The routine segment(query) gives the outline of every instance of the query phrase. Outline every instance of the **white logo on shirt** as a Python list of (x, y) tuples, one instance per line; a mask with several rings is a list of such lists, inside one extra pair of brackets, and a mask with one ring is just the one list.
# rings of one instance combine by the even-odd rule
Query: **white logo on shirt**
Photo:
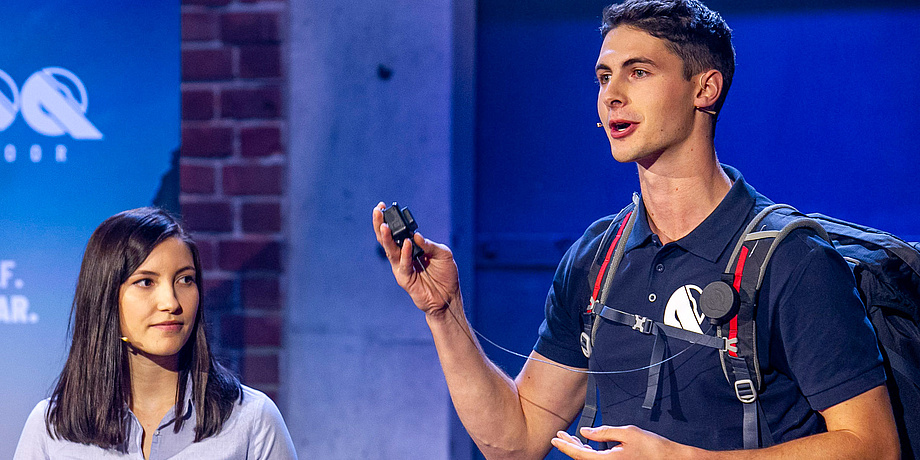
[(701, 288), (697, 286), (688, 284), (677, 289), (671, 296), (668, 301), (665, 309), (663, 321), (667, 325), (680, 328), (697, 333), (702, 333), (701, 324), (705, 318), (699, 308), (699, 299), (702, 292)]

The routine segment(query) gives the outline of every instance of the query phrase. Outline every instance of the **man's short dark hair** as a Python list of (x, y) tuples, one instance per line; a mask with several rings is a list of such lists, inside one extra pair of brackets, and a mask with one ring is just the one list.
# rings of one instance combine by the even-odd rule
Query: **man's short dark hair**
[(714, 107), (717, 112), (721, 109), (732, 81), (735, 66), (734, 59), (735, 54), (731, 41), (731, 30), (719, 14), (713, 11), (697, 0), (627, 0), (622, 3), (611, 5), (604, 9), (601, 31), (603, 38), (613, 29), (619, 26), (628, 26), (642, 30), (655, 37), (666, 40), (669, 48), (684, 61), (684, 77), (689, 80), (693, 75), (711, 69), (717, 69), (723, 75), (723, 86), (721, 94)]

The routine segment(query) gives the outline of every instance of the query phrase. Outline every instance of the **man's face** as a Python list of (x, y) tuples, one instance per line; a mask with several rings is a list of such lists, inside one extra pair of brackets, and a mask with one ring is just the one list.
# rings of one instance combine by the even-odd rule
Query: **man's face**
[(684, 79), (682, 59), (668, 49), (665, 41), (636, 28), (621, 26), (610, 31), (605, 37), (596, 65), (596, 75), (599, 86), (597, 105), (599, 117), (605, 128), (614, 158), (620, 162), (635, 161), (649, 165), (663, 155), (680, 150), (684, 146), (692, 131), (695, 113), (693, 101), (698, 89), (696, 82)]

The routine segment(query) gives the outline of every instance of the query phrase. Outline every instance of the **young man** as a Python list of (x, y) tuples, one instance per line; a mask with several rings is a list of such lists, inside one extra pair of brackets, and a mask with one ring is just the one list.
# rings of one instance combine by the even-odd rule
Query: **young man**
[[(583, 406), (587, 370), (606, 372), (648, 367), (655, 338), (600, 318), (590, 362), (582, 353), (579, 342), (584, 311), (592, 292), (588, 274), (605, 229), (621, 223), (612, 216), (594, 223), (563, 257), (547, 299), (546, 318), (531, 357), (514, 381), (485, 358), (464, 318), (456, 268), (448, 248), (416, 235), (413, 242), (426, 252), (427, 275), (412, 263), (410, 243), (398, 248), (382, 218), (382, 203), (372, 212), (375, 232), (388, 257), (397, 280), (427, 317), (457, 413), (474, 440), (488, 458), (542, 458), (553, 445), (573, 458), (735, 458), (726, 450), (742, 448), (742, 406), (723, 376), (716, 350), (673, 341), (651, 409), (643, 408), (649, 378), (647, 371), (596, 374), (605, 426), (582, 431), (587, 438), (616, 445), (608, 451), (595, 451), (564, 432)], [(599, 85), (598, 113), (617, 161), (637, 164), (641, 194), (635, 225), (610, 291), (608, 306), (684, 329), (706, 332), (709, 321), (691, 307), (692, 292), (718, 279), (744, 226), (770, 202), (747, 185), (737, 171), (718, 164), (713, 143), (715, 113), (721, 108), (735, 68), (729, 29), (720, 16), (695, 0), (639, 0), (609, 7), (604, 14), (604, 38), (595, 69)], [(898, 442), (878, 350), (845, 261), (828, 245), (806, 231), (798, 231), (778, 247), (766, 274), (757, 318), (770, 335), (757, 338), (768, 353), (761, 363), (766, 388), (760, 398), (775, 446), (745, 453), (746, 458), (898, 458)]]

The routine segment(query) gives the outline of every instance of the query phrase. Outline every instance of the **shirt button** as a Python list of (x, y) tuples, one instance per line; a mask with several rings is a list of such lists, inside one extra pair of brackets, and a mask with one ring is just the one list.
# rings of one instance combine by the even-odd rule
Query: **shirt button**
[(657, 298), (656, 294), (652, 293), (648, 295), (649, 302), (655, 302)]
[(658, 273), (663, 272), (665, 268), (663, 264), (657, 264), (655, 268)]

